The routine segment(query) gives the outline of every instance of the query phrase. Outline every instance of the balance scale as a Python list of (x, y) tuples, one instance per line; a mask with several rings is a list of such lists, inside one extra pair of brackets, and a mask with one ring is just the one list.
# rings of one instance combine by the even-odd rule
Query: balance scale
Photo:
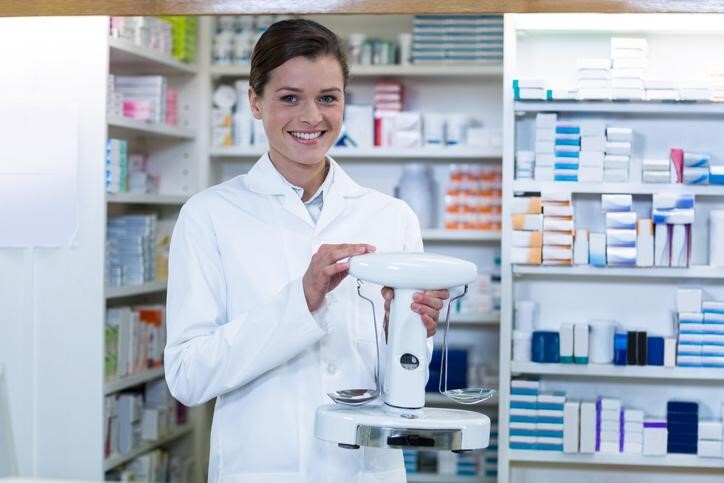
[(379, 380), (380, 354), (378, 341), (375, 377), (376, 389), (350, 389), (329, 393), (330, 398), (337, 403), (317, 408), (315, 422), (315, 436), (322, 440), (335, 443), (344, 448), (356, 449), (362, 446), (389, 448), (466, 451), (488, 447), (491, 419), (480, 413), (466, 410), (425, 407), (425, 386), (428, 373), (427, 332), (418, 314), (411, 310), (412, 297), (415, 292), (465, 286), (463, 293), (453, 298), (448, 305), (441, 361), (439, 392), (459, 404), (475, 404), (494, 397), (495, 391), (478, 388), (447, 390), (447, 338), (449, 327), (450, 306), (467, 292), (468, 284), (474, 281), (477, 275), (477, 268), (472, 262), (434, 254), (405, 252), (401, 253), (373, 253), (350, 258), (349, 274), (358, 279), (358, 294), (373, 305), (373, 322), (377, 331), (373, 301), (361, 295), (360, 288), (365, 281), (393, 288), (395, 295), (391, 304), (386, 353), (386, 368), (383, 384)]

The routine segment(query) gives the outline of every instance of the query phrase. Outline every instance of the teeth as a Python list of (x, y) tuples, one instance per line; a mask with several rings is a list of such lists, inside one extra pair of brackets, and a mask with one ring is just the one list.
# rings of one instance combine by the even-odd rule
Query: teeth
[(301, 139), (309, 140), (314, 139), (320, 136), (322, 131), (318, 131), (313, 133), (292, 132), (290, 133), (294, 136)]

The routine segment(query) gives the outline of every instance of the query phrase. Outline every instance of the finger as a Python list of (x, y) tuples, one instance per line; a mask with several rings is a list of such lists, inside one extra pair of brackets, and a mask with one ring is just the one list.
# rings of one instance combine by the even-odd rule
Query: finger
[(431, 296), (442, 300), (446, 300), (449, 298), (450, 294), (448, 289), (443, 289), (439, 290), (429, 290), (425, 292), (426, 294)]
[(336, 262), (348, 258), (355, 255), (360, 255), (366, 253), (368, 245), (362, 244), (340, 244), (338, 245), (331, 245), (326, 255), (329, 262)]
[(340, 263), (335, 263), (325, 266), (323, 270), (322, 269), (323, 274), (327, 276), (327, 277), (331, 277), (339, 273), (348, 271), (349, 267), (349, 263), (345, 262), (338, 262)]
[(428, 315), (426, 314), (421, 317), (423, 325), (424, 325), (427, 331), (427, 333), (428, 337), (429, 337), (435, 334), (436, 332), (437, 323)]
[(417, 303), (422, 305), (426, 305), (435, 309), (438, 310), (442, 309), (443, 305), (443, 301), (439, 298), (431, 296), (427, 293), (421, 294), (423, 293), (418, 293), (413, 295), (413, 301)]
[(433, 320), (437, 321), (439, 317), (439, 311), (433, 308), (426, 305), (419, 304), (413, 303), (410, 308), (415, 312), (421, 315), (426, 315), (430, 316)]

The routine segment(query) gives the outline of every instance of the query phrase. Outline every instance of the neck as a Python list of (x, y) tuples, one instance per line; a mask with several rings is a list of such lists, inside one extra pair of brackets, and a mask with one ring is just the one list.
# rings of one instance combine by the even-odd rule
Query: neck
[(270, 149), (269, 156), (272, 163), (282, 176), (290, 183), (296, 186), (303, 188), (304, 192), (301, 201), (306, 202), (314, 195), (325, 180), (328, 170), (329, 164), (326, 158), (322, 159), (319, 163), (311, 164), (296, 163), (296, 162), (284, 160), (284, 156), (279, 156)]

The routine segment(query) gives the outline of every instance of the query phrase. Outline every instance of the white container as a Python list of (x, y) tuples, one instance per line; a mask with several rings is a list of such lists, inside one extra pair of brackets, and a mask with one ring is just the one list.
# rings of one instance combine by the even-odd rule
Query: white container
[(435, 188), (431, 167), (422, 163), (409, 163), (404, 166), (402, 176), (398, 182), (397, 191), (397, 197), (402, 200), (408, 203), (417, 216), (422, 229), (433, 228), (436, 224), (435, 214), (436, 208), (435, 198), (434, 196)]
[(412, 37), (412, 33), (401, 33), (398, 35), (399, 51), (399, 61), (401, 65), (409, 65), (411, 59)]
[(423, 116), (423, 124), (424, 144), (427, 146), (445, 146), (445, 117), (443, 114), (435, 113), (425, 113)]
[(466, 144), (466, 132), (469, 120), (467, 115), (460, 113), (455, 113), (446, 115), (446, 145), (462, 145)]
[(351, 33), (349, 37), (348, 45), (349, 57), (349, 62), (352, 64), (361, 64), (362, 52), (363, 47), (366, 37), (364, 33)]
[(513, 360), (517, 362), (531, 362), (532, 342), (532, 332), (514, 330), (513, 333), (513, 345), (512, 350), (513, 356)]
[(529, 300), (520, 300), (515, 303), (514, 330), (519, 331), (532, 332), (536, 327), (535, 319), (537, 308), (537, 303)]
[(612, 364), (614, 356), (614, 345), (615, 323), (609, 320), (589, 320), (590, 331), (590, 347), (589, 362), (599, 364)]

